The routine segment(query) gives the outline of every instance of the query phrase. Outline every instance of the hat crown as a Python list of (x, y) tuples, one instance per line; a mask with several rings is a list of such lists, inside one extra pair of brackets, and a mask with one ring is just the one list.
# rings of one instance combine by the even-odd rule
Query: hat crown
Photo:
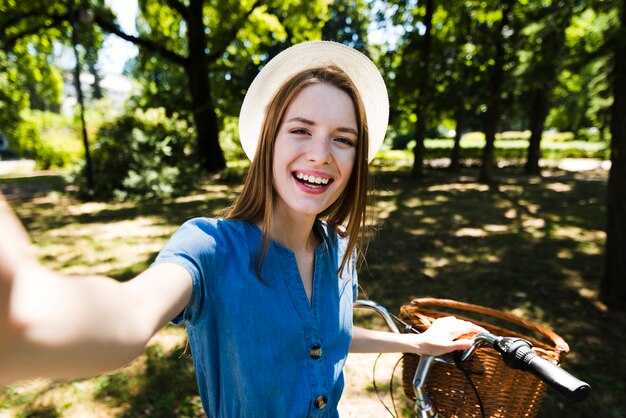
[(369, 150), (368, 161), (372, 160), (382, 145), (386, 132), (389, 113), (389, 102), (385, 83), (377, 67), (367, 56), (352, 48), (339, 43), (328, 41), (312, 41), (291, 46), (271, 59), (254, 79), (247, 92), (241, 108), (239, 122), (239, 133), (242, 146), (249, 159), (253, 160), (269, 104), (284, 83), (300, 72), (313, 68), (335, 66), (342, 70), (351, 80), (360, 95), (364, 107), (369, 134)]

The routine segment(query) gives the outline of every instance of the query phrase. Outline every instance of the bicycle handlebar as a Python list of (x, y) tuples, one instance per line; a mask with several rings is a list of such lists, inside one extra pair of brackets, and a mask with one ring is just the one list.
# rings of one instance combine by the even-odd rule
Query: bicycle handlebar
[(494, 349), (500, 353), (506, 365), (514, 369), (518, 369), (532, 373), (551, 387), (570, 400), (578, 402), (583, 400), (590, 394), (590, 385), (580, 380), (555, 364), (539, 356), (533, 352), (531, 343), (521, 338), (501, 337), (497, 337), (493, 345)]

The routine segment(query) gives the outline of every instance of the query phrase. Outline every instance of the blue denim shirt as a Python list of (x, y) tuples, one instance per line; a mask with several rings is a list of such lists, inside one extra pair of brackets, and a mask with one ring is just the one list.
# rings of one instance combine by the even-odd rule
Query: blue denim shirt
[(337, 406), (344, 385), (343, 368), (352, 337), (352, 303), (356, 299), (357, 285), (354, 254), (342, 274), (336, 274), (348, 242), (321, 221), (315, 224), (322, 242), (315, 250), (312, 302), (308, 301), (293, 251), (272, 240), (261, 272), (262, 280), (257, 277), (255, 259), (263, 235), (256, 226), (245, 221), (198, 218), (186, 222), (172, 237), (156, 259), (155, 263), (175, 263), (187, 268), (193, 280), (193, 291), (189, 304), (173, 322), (186, 322), (202, 404), (208, 417), (338, 417)]

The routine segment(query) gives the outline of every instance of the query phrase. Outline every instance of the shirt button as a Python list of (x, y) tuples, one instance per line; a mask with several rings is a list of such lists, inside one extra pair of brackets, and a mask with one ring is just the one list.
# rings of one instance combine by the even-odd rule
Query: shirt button
[(319, 345), (316, 345), (312, 346), (309, 352), (311, 358), (312, 358), (316, 360), (321, 358), (322, 356), (322, 349)]
[(328, 400), (326, 396), (322, 395), (319, 395), (315, 400), (315, 406), (316, 408), (321, 410), (322, 409), (327, 405)]

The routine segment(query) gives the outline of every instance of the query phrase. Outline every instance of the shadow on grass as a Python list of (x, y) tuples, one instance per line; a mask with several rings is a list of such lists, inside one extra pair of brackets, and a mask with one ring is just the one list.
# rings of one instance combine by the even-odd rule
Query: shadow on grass
[(17, 415), (16, 418), (58, 418), (62, 417), (61, 413), (53, 406), (45, 406), (41, 407), (30, 407), (26, 409), (23, 413)]
[(428, 296), (459, 300), (510, 312), (551, 327), (570, 344), (572, 354), (563, 361), (565, 368), (591, 384), (592, 396), (582, 404), (572, 404), (549, 392), (540, 416), (588, 417), (593, 416), (626, 417), (626, 408), (619, 399), (626, 388), (623, 382), (614, 377), (623, 375), (626, 369), (621, 351), (626, 339), (622, 334), (626, 321), (624, 314), (607, 313), (598, 299), (597, 291), (603, 272), (605, 180), (601, 179), (584, 179), (571, 174), (559, 173), (540, 179), (509, 173), (502, 177), (496, 188), (482, 185), (467, 177), (451, 181), (449, 174), (434, 172), (422, 183), (411, 180), (406, 172), (380, 173), (378, 180), (381, 185), (375, 199), (383, 225), (368, 250), (368, 268), (361, 272), (361, 282), (368, 296), (396, 311), (414, 297)]
[[(189, 218), (200, 216), (217, 216), (232, 203), (241, 185), (228, 179), (219, 184), (208, 180), (201, 180), (196, 191), (191, 194), (195, 199), (189, 200), (183, 197), (135, 202), (81, 202), (64, 193), (66, 186), (65, 180), (61, 174), (53, 174), (23, 177), (0, 178), (0, 187), (7, 198), (11, 202), (23, 223), (31, 233), (43, 230), (57, 229), (72, 224), (107, 223), (143, 217), (153, 217), (158, 219), (157, 225), (179, 225)], [(91, 204), (103, 206), (100, 209), (78, 214), (73, 214), (59, 211), (59, 206), (66, 205)], [(202, 199), (203, 194), (207, 199)], [(44, 222), (39, 221), (44, 218)]]
[(201, 417), (205, 416), (200, 404), (192, 360), (189, 354), (184, 354), (184, 347), (178, 347), (166, 353), (160, 346), (156, 345), (148, 348), (145, 353), (145, 372), (135, 376), (123, 372), (101, 377), (94, 398), (113, 407), (123, 407), (123, 411), (116, 416), (123, 418), (146, 417), (162, 418), (179, 417)]

